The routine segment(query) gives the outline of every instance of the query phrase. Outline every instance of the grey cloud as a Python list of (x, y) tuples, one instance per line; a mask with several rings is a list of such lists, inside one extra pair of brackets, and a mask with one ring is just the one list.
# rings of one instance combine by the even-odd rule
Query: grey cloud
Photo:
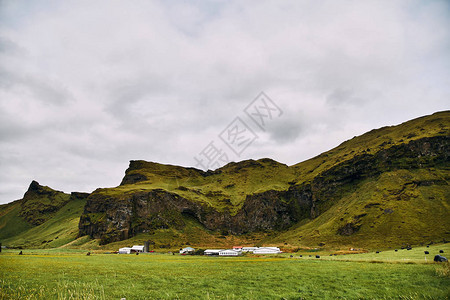
[(303, 121), (295, 118), (287, 118), (283, 117), (279, 119), (268, 125), (268, 131), (270, 134), (271, 139), (281, 144), (292, 144), (299, 136), (304, 135), (307, 128)]
[(332, 1), (207, 1), (136, 1), (131, 4), (123, 2), (34, 1), (32, 5), (27, 1), (0, 1), (0, 164), (8, 175), (0, 178), (1, 202), (7, 202), (21, 197), (31, 178), (64, 191), (91, 189), (118, 184), (130, 159), (142, 159), (191, 166), (195, 164), (193, 158), (237, 116), (245, 117), (244, 108), (263, 90), (284, 110), (283, 116), (270, 123), (266, 132), (258, 131), (260, 138), (238, 159), (268, 157), (292, 164), (311, 157), (369, 129), (392, 124), (439, 110), (448, 109), (450, 45), (448, 1), (357, 1), (348, 3)]
[(29, 92), (35, 100), (45, 103), (60, 105), (72, 100), (72, 96), (68, 90), (63, 86), (55, 81), (38, 78), (35, 76), (19, 74), (2, 70), (0, 73), (0, 88), (9, 91), (14, 89), (19, 90), (22, 92)]
[(369, 95), (365, 94), (363, 98), (355, 94), (352, 90), (346, 89), (336, 89), (333, 91), (326, 97), (327, 103), (334, 106), (351, 105), (358, 105), (362, 106), (367, 102), (376, 99), (379, 94), (380, 93)]
[(26, 50), (22, 47), (10, 39), (3, 37), (0, 34), (0, 53), (3, 55), (22, 55), (26, 54)]
[(30, 129), (22, 125), (19, 118), (17, 116), (13, 116), (3, 113), (5, 112), (0, 111), (0, 144), (25, 137), (30, 134), (31, 134)]

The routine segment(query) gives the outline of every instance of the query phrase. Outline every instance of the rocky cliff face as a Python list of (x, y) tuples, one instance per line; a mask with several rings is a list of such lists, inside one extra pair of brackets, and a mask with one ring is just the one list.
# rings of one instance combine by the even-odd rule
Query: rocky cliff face
[(261, 194), (248, 196), (243, 208), (235, 215), (225, 212), (219, 212), (213, 208), (184, 198), (176, 194), (161, 190), (152, 190), (150, 191), (132, 193), (116, 197), (106, 196), (94, 193), (89, 198), (79, 224), (80, 235), (89, 235), (95, 238), (99, 238), (104, 243), (126, 239), (141, 232), (146, 232), (150, 230), (170, 227), (180, 229), (185, 226), (184, 217), (192, 217), (208, 229), (235, 234), (264, 230), (282, 229), (292, 225), (295, 219), (291, 217), (288, 205), (279, 201), (279, 192), (271, 191)]
[[(269, 190), (264, 192), (247, 195), (243, 204), (236, 214), (232, 214), (226, 210), (220, 212), (213, 207), (204, 203), (185, 198), (175, 193), (160, 189), (131, 191), (112, 195), (95, 192), (89, 196), (79, 224), (79, 234), (101, 239), (102, 244), (129, 238), (141, 232), (170, 227), (180, 229), (185, 226), (184, 217), (194, 218), (207, 229), (225, 231), (235, 235), (250, 232), (277, 230), (284, 230), (304, 219), (312, 219), (327, 210), (336, 201), (346, 193), (351, 192), (357, 184), (366, 178), (373, 177), (389, 170), (433, 167), (449, 164), (449, 136), (438, 136), (412, 141), (406, 144), (395, 145), (372, 154), (362, 154), (334, 166), (315, 177), (312, 181), (290, 186), (287, 190), (281, 191)], [(143, 175), (131, 172), (141, 167), (135, 165), (147, 162), (133, 162), (122, 183), (128, 184), (148, 179)], [(348, 235), (359, 230), (349, 225), (339, 234)], [(193, 170), (177, 169), (178, 174), (192, 176)], [(161, 170), (160, 177), (168, 170)]]
[(140, 232), (145, 232), (154, 229), (174, 227), (179, 228), (184, 227), (183, 214), (189, 215), (206, 222), (205, 216), (208, 210), (207, 208), (199, 204), (183, 198), (176, 194), (170, 193), (163, 190), (150, 190), (124, 194), (117, 196), (106, 196), (95, 192), (89, 197), (79, 224), (80, 235), (89, 235), (95, 238), (100, 238), (103, 243), (126, 239)]

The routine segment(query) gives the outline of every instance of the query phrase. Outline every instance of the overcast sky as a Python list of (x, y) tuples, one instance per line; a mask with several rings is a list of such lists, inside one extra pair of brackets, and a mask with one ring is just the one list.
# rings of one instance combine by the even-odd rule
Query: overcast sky
[[(312, 157), (370, 129), (401, 123), (413, 118), (450, 108), (450, 1), (334, 1), (76, 1), (36, 1), (0, 0), (0, 204), (21, 198), (32, 180), (59, 190), (91, 192), (98, 187), (111, 187), (119, 184), (130, 161), (136, 159), (202, 168), (197, 162), (220, 152), (231, 161), (268, 157), (290, 165)], [(256, 98), (262, 91), (269, 99)]]

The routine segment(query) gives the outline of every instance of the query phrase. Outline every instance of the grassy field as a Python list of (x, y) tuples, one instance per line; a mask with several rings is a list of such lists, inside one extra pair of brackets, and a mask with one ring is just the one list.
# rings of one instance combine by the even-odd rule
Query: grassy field
[[(120, 255), (101, 253), (94, 253), (88, 257), (82, 250), (59, 249), (23, 250), (24, 255), (18, 255), (18, 250), (3, 251), (0, 255), (0, 299), (203, 299), (404, 299), (448, 299), (450, 292), (449, 264), (432, 263), (433, 256), (441, 249), (446, 253), (450, 253), (450, 244), (416, 248), (412, 250), (386, 251), (376, 253), (330, 256), (327, 252), (320, 253), (308, 251), (290, 254), (266, 257), (246, 256), (235, 258), (218, 257), (184, 256), (165, 254)], [(426, 261), (424, 249), (430, 252)], [(315, 254), (320, 254), (321, 258), (315, 258)]]

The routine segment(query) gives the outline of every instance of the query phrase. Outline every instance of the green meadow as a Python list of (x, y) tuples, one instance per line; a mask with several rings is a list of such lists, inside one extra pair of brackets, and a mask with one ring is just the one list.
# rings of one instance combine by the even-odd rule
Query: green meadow
[[(404, 299), (448, 299), (450, 291), (449, 263), (433, 263), (433, 257), (442, 249), (446, 256), (450, 251), (450, 244), (444, 244), (397, 251), (391, 250), (378, 253), (348, 254), (334, 256), (332, 252), (314, 252), (308, 251), (270, 256), (214, 257), (173, 255), (166, 253), (157, 253), (134, 255), (124, 255), (101, 253), (93, 253), (87, 257), (86, 251), (66, 249), (54, 249), (22, 250), (24, 255), (18, 255), (20, 250), (4, 250), (0, 255), (0, 299), (204, 299)], [(430, 251), (428, 255), (423, 254), (425, 250)]]

